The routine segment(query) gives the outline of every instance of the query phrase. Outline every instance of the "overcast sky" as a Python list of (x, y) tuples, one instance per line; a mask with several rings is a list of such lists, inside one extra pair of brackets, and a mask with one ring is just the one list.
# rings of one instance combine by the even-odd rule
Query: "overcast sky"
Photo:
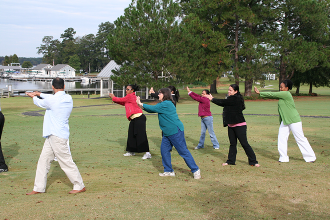
[(15, 54), (19, 57), (42, 57), (42, 54), (37, 54), (37, 48), (41, 45), (44, 36), (52, 36), (56, 39), (60, 39), (60, 35), (68, 28), (72, 27), (76, 32), (75, 37), (90, 34), (96, 34), (98, 30), (98, 25), (104, 22), (108, 21), (112, 23), (120, 16), (124, 14), (124, 9), (128, 7), (132, 0), (41, 0), (0, 0), (0, 56), (9, 56)]

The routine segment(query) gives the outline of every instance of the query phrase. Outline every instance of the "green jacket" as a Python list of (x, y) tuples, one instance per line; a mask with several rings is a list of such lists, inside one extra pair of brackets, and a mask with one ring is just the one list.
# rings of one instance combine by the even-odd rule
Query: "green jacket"
[(144, 110), (150, 113), (158, 113), (159, 124), (160, 128), (163, 132), (164, 137), (165, 136), (170, 136), (175, 134), (178, 132), (178, 128), (182, 131), (184, 131), (184, 127), (182, 122), (179, 119), (174, 105), (171, 101), (167, 100), (166, 100), (154, 105), (143, 104), (143, 106)]
[(278, 110), (280, 118), (279, 117), (280, 124), (282, 120), (285, 126), (286, 125), (294, 123), (301, 122), (301, 119), (299, 114), (295, 107), (294, 101), (292, 96), (290, 92), (288, 91), (281, 91), (279, 92), (260, 92), (260, 97), (267, 98), (279, 99), (278, 106)]

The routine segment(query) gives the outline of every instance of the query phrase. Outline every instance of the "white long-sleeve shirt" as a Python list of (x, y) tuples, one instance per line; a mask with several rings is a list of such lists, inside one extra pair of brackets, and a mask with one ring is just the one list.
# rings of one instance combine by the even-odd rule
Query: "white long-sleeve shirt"
[(46, 110), (44, 117), (43, 128), (43, 137), (45, 138), (51, 135), (54, 135), (61, 138), (68, 139), (69, 137), (69, 123), (68, 125), (70, 115), (73, 107), (73, 101), (71, 96), (67, 94), (63, 91), (57, 91), (54, 95), (46, 94), (41, 93), (40, 97), (43, 99), (39, 99), (38, 97), (33, 97), (34, 104), (42, 108), (45, 108)]

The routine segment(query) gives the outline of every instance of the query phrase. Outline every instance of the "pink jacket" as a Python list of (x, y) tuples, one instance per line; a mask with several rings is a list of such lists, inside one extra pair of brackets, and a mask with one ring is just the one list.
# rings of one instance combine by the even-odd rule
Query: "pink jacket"
[(198, 113), (198, 115), (199, 117), (204, 116), (212, 116), (210, 109), (210, 100), (208, 98), (204, 97), (201, 96), (191, 91), (191, 92), (188, 93), (189, 96), (195, 100), (199, 102)]
[(130, 117), (132, 114), (143, 113), (139, 106), (137, 105), (136, 100), (136, 96), (134, 91), (133, 93), (129, 94), (122, 98), (114, 97), (113, 96), (112, 101), (118, 104), (125, 106), (126, 114), (126, 116), (129, 121), (131, 120)]

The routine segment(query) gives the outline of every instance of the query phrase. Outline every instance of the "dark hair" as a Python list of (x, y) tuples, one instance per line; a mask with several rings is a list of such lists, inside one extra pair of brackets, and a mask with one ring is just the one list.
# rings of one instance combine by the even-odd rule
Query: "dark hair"
[(205, 89), (206, 90), (202, 90), (206, 92), (206, 94), (210, 94), (209, 90)]
[(230, 87), (232, 87), (234, 91), (236, 91), (238, 92), (234, 95), (237, 95), (240, 99), (240, 100), (242, 103), (242, 110), (246, 109), (245, 108), (245, 105), (243, 96), (240, 94), (239, 90), (239, 86), (236, 84), (231, 84)]
[(158, 92), (163, 94), (163, 100), (160, 101), (170, 100), (175, 106), (175, 103), (172, 97), (171, 90), (168, 88), (163, 88), (159, 90), (160, 91)]
[(289, 90), (291, 90), (293, 85), (293, 82), (291, 80), (287, 79), (281, 82), (286, 86), (284, 87), (288, 87)]
[(168, 86), (168, 87), (172, 93), (172, 90), (174, 94), (177, 101), (178, 103), (179, 99), (179, 96), (180, 98), (179, 91), (173, 86), (172, 85)]
[(52, 87), (53, 85), (55, 89), (64, 89), (64, 80), (61, 78), (57, 77), (55, 78), (54, 78), (52, 82)]
[(134, 93), (135, 92), (139, 90), (139, 86), (135, 84), (129, 84), (128, 87), (129, 85), (132, 89), (133, 91), (134, 89)]

